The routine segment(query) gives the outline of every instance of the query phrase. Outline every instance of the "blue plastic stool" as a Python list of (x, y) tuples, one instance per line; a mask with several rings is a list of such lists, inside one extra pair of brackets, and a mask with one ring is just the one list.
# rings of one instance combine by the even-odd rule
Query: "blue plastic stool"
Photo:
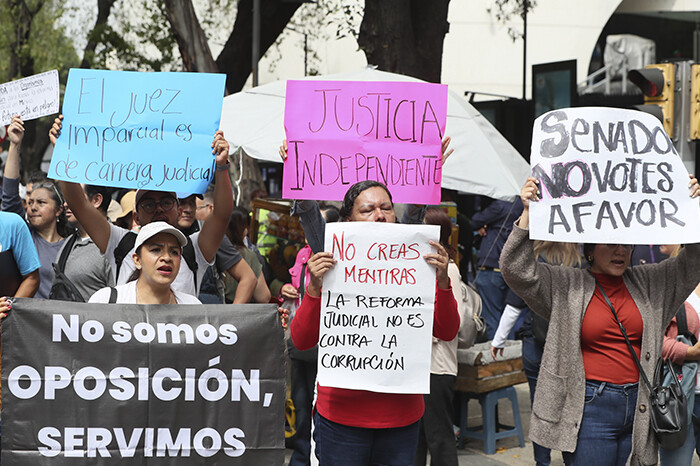
[[(480, 394), (461, 392), (460, 436), (459, 441), (461, 449), (465, 438), (469, 438), (482, 440), (485, 453), (490, 455), (496, 452), (496, 440), (514, 436), (518, 436), (521, 448), (525, 446), (516, 390), (511, 386)], [(478, 399), (482, 409), (482, 415), (483, 425), (473, 428), (467, 428), (468, 410), (468, 403), (470, 399)], [(512, 407), (514, 422), (514, 426), (501, 425), (498, 420), (498, 401), (502, 397), (510, 400)]]

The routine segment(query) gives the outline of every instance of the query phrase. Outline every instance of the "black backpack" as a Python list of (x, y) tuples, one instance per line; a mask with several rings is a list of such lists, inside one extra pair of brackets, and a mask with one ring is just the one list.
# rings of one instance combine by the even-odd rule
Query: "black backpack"
[[(121, 239), (114, 251), (114, 254), (117, 270), (116, 269), (115, 282), (119, 276), (121, 266), (123, 261), (126, 256), (134, 247), (137, 236), (135, 232), (130, 231)], [(197, 275), (198, 265), (196, 260), (194, 248), (190, 236), (187, 236), (188, 241), (182, 251), (182, 255), (187, 265), (193, 274), (195, 293), (196, 295), (199, 291), (197, 288)]]
[(74, 232), (68, 239), (57, 262), (52, 264), (55, 275), (49, 295), (49, 299), (77, 302), (85, 302), (85, 299), (68, 277), (64, 273), (67, 260), (74, 246), (78, 236), (78, 232)]

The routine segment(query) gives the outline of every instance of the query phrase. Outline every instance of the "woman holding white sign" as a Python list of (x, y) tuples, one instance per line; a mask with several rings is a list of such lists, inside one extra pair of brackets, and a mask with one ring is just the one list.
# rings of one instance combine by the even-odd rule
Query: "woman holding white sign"
[[(528, 235), (530, 202), (537, 200), (539, 187), (535, 178), (529, 178), (520, 193), (524, 209), (503, 250), (500, 267), (507, 283), (535, 312), (550, 321), (532, 412), (530, 439), (541, 445), (564, 452), (564, 460), (567, 465), (625, 465), (631, 452), (631, 465), (657, 464), (658, 446), (650, 421), (649, 393), (645, 385), (638, 386), (640, 374), (620, 327), (624, 327), (644, 373), (651, 375), (660, 353), (664, 330), (676, 311), (700, 280), (700, 244), (689, 244), (678, 256), (659, 263), (629, 267), (632, 246), (625, 244), (586, 244), (583, 254), (591, 265), (589, 270), (548, 265), (537, 261)], [(691, 198), (700, 193), (698, 182), (692, 175), (689, 186)]]
[[(319, 385), (316, 406), (314, 437), (316, 441), (316, 454), (322, 465), (346, 464), (351, 465), (413, 465), (416, 450), (420, 420), (424, 411), (424, 400), (422, 394), (395, 394), (335, 388)], [(311, 277), (303, 300), (291, 325), (292, 340), (298, 349), (305, 350), (315, 346), (319, 339), (321, 304), (321, 288), (324, 275), (337, 263), (330, 252), (318, 252), (308, 260), (308, 269)], [(344, 221), (385, 222), (395, 222), (396, 218), (391, 195), (384, 185), (375, 181), (364, 181), (354, 185), (347, 191), (340, 213)], [(425, 260), (437, 269), (436, 294), (433, 329), (433, 335), (442, 340), (449, 341), (456, 337), (459, 327), (459, 315), (447, 272), (449, 257), (444, 247), (431, 240), (431, 245), (437, 249), (437, 253), (424, 255)]]

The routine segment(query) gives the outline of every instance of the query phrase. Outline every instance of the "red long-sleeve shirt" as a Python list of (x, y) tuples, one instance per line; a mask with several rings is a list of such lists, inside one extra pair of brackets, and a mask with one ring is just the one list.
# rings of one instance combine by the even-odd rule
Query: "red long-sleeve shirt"
[[(418, 421), (422, 417), (424, 410), (423, 394), (394, 394), (336, 388), (318, 385), (318, 395), (315, 407), (323, 417), (334, 422), (349, 426), (368, 428), (389, 428), (406, 426)], [(291, 323), (291, 336), (295, 346), (301, 350), (310, 349), (318, 343), (319, 337), (321, 302), (320, 297), (314, 297), (306, 293)], [(454, 339), (458, 332), (460, 321), (457, 305), (451, 289), (443, 289), (436, 287), (436, 298), (433, 325), (433, 336), (448, 341)]]

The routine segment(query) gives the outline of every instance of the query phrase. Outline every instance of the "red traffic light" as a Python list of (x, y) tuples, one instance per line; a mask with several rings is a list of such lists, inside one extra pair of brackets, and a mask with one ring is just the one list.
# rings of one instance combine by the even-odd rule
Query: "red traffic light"
[(641, 89), (644, 95), (648, 97), (656, 97), (662, 95), (665, 84), (665, 80), (663, 72), (658, 69), (648, 68), (646, 69), (633, 70), (628, 73), (628, 79)]

